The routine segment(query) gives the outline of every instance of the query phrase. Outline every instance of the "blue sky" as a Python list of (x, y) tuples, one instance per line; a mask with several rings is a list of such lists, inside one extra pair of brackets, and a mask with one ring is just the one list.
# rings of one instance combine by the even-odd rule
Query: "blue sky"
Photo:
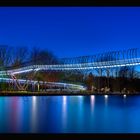
[(37, 46), (41, 48), (46, 48), (53, 52), (59, 57), (71, 57), (85, 55), (90, 55), (102, 52), (126, 49), (135, 47), (140, 48), (140, 7), (0, 7), (0, 44), (8, 45), (13, 46), (26, 46), (30, 47)]

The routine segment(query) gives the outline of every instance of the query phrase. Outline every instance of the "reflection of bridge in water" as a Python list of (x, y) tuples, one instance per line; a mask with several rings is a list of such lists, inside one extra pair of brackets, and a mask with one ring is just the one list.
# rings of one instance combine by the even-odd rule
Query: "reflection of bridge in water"
[[(2, 71), (0, 71), (1, 80), (5, 81), (6, 82), (11, 82), (11, 81), (21, 90), (25, 90), (29, 84), (34, 85), (37, 83), (41, 85), (47, 85), (47, 84), (53, 87), (53, 86), (64, 87), (74, 87), (80, 90), (84, 90), (85, 89), (84, 87), (79, 85), (62, 83), (52, 82), (43, 82), (41, 81), (39, 82), (27, 79), (18, 79), (17, 80), (16, 75), (26, 73), (31, 72), (35, 74), (38, 71), (65, 71), (76, 71), (74, 70), (81, 71), (92, 71), (96, 70), (100, 77), (101, 76), (102, 76), (103, 71), (106, 71), (106, 76), (109, 77), (110, 75), (110, 71), (113, 71), (113, 69), (117, 70), (116, 69), (127, 66), (128, 67), (140, 65), (140, 58), (138, 54), (138, 49), (134, 48), (135, 49), (131, 49), (122, 51), (116, 51), (99, 54), (91, 56), (86, 56), (71, 58), (65, 58), (61, 59), (56, 63), (55, 64), (39, 65), (27, 63), (16, 68), (6, 68), (6, 70)], [(4, 78), (4, 76), (10, 76), (10, 78)]]

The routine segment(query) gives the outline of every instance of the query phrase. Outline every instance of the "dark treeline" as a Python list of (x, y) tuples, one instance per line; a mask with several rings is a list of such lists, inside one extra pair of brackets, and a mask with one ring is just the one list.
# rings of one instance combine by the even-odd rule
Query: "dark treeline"
[(58, 63), (57, 61), (57, 57), (51, 52), (48, 50), (44, 49), (44, 50), (38, 47), (34, 47), (31, 49), (27, 48), (29, 47), (21, 46), (17, 47), (13, 47), (6, 45), (0, 45), (0, 66), (1, 68), (12, 67), (16, 67), (27, 64), (28, 66), (29, 62), (31, 64), (49, 64)]
[[(127, 92), (125, 93), (139, 92), (140, 90), (140, 85), (139, 87), (140, 79), (139, 80), (138, 76), (132, 77), (130, 77), (130, 75), (121, 76), (121, 75), (117, 77), (111, 77), (113, 76), (108, 77), (104, 76), (101, 77), (93, 74), (91, 72), (86, 78), (85, 82), (88, 88), (88, 90), (92, 90), (96, 92), (98, 91), (100, 92), (104, 91), (104, 90), (106, 87), (110, 89), (109, 91), (114, 92)], [(91, 88), (94, 87), (94, 89)]]
[[(135, 66), (125, 66), (123, 67), (109, 68), (99, 69), (97, 75), (92, 74), (94, 73), (89, 73), (89, 74), (86, 78), (85, 82), (88, 88), (88, 90), (98, 91), (101, 92), (106, 90), (104, 89), (110, 89), (107, 91), (118, 92), (138, 92), (140, 91), (140, 87), (139, 85), (140, 81), (139, 76), (140, 75), (139, 72), (136, 71)], [(109, 56), (107, 55), (102, 56), (98, 58), (97, 62), (110, 61), (116, 60), (115, 59), (111, 53)], [(104, 72), (104, 76), (103, 74)]]
[[(139, 74), (140, 73), (136, 71), (134, 66), (127, 66), (123, 67), (110, 69), (99, 69), (100, 73), (99, 71), (98, 76), (94, 75), (91, 72), (86, 79), (86, 83), (89, 90), (99, 91), (101, 92), (106, 90), (104, 89), (108, 89), (108, 91), (117, 92), (133, 92), (140, 91), (139, 82), (140, 84)], [(113, 53), (108, 54), (110, 55), (106, 54), (105, 54), (101, 56), (98, 58), (98, 62), (103, 62), (116, 60), (116, 59), (113, 54)], [(103, 74), (104, 72), (104, 76)]]
[[(88, 90), (92, 90), (96, 92), (98, 91), (101, 92), (106, 90), (104, 89), (108, 89), (108, 91), (117, 92), (138, 92), (140, 91), (140, 87), (139, 85), (140, 81), (139, 76), (139, 72), (137, 72), (134, 66), (124, 66), (124, 67), (109, 69), (99, 69), (98, 75), (94, 75), (93, 73), (89, 73), (89, 74), (86, 78), (85, 82), (88, 88)], [(102, 55), (99, 57), (98, 56), (97, 62), (103, 62), (116, 60), (116, 59), (113, 54), (113, 53), (108, 54), (110, 55), (106, 54)], [(103, 72), (105, 73), (103, 76)]]

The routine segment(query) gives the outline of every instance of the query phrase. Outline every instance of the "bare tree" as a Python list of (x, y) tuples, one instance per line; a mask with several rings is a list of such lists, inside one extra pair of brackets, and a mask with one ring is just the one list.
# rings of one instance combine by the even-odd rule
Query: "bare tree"
[(119, 77), (125, 78), (129, 78), (133, 79), (134, 77), (135, 71), (135, 67), (131, 67), (125, 66), (126, 67), (121, 67), (119, 71)]
[(7, 60), (6, 53), (7, 55), (7, 50), (8, 46), (6, 45), (0, 45), (0, 66), (5, 66), (5, 64)]
[(12, 50), (14, 50), (13, 53), (12, 58), (13, 62), (12, 60), (12, 66), (19, 66), (26, 61), (27, 61), (29, 53), (28, 52), (28, 48), (23, 46), (19, 47), (18, 47)]
[(41, 50), (40, 48), (36, 47), (35, 46), (32, 50), (31, 54), (30, 55), (30, 60), (35, 64), (54, 64), (58, 63), (57, 57), (51, 52), (47, 50)]

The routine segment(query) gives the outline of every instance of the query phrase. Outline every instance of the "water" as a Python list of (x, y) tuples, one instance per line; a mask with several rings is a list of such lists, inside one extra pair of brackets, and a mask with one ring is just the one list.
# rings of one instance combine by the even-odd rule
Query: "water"
[(91, 96), (28, 96), (23, 97), (19, 96), (11, 97), (0, 97), (0, 132), (3, 133), (140, 133), (140, 96), (127, 96), (125, 97), (120, 95), (98, 96), (93, 95)]

